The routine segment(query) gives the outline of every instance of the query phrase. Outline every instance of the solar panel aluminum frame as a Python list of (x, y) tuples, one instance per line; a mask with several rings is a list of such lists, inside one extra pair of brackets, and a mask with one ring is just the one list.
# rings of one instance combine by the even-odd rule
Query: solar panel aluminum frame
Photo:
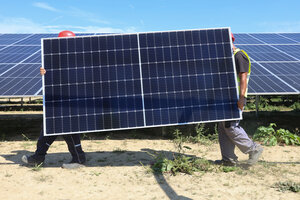
[[(44, 135), (47, 136), (61, 135), (74, 134), (80, 133), (95, 132), (113, 131), (118, 130), (126, 130), (133, 129), (148, 128), (157, 127), (172, 126), (176, 125), (195, 124), (199, 123), (216, 122), (224, 121), (241, 120), (242, 118), (242, 113), (240, 109), (238, 116), (238, 117), (234, 118), (218, 120), (199, 121), (183, 123), (175, 123), (146, 126), (145, 124), (143, 127), (139, 126), (135, 127), (117, 128), (106, 129), (98, 130), (80, 131), (76, 132), (65, 132), (61, 133), (47, 134), (46, 128), (47, 126), (46, 121), (46, 117), (45, 94), (45, 78), (43, 75), (42, 79), (43, 87), (43, 108), (44, 112), (43, 113)], [(138, 44), (140, 43), (139, 39), (139, 35), (141, 34), (156, 33), (179, 32), (180, 31), (190, 31), (209, 30), (224, 29), (228, 29), (228, 35), (230, 42), (230, 48), (232, 49), (233, 45), (231, 37), (231, 30), (230, 27), (220, 28), (198, 29), (185, 30), (167, 31), (145, 32), (136, 33), (120, 34), (99, 35), (95, 37), (117, 36), (132, 35), (137, 35)], [(239, 93), (237, 85), (238, 85), (236, 73), (235, 62), (234, 56), (231, 50), (231, 58), (233, 66), (233, 71), (235, 75), (234, 78), (235, 88), (237, 96), (236, 95), (237, 100), (239, 97)], [(55, 39), (65, 39), (63, 38), (45, 38), (47, 39), (42, 38), (41, 41), (42, 65), (43, 69), (45, 64), (44, 61), (44, 40)], [(138, 46), (139, 57), (140, 73), (142, 73), (141, 66), (142, 66), (141, 59), (140, 50), (140, 46)], [(75, 38), (82, 38), (91, 37), (93, 36), (78, 36)], [(145, 111), (144, 100), (143, 102), (143, 112), (145, 116)], [(141, 85), (142, 83), (142, 77), (140, 77)], [(144, 98), (144, 93), (142, 93), (142, 97)]]

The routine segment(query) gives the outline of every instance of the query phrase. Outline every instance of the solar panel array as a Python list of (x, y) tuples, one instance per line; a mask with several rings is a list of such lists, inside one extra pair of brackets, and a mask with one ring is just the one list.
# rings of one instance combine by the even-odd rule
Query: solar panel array
[(43, 39), (43, 65), (47, 72), (44, 77), (44, 134), (53, 135), (144, 127), (163, 126), (168, 125), (240, 119), (241, 115), (236, 105), (237, 96), (236, 78), (228, 27), (220, 29), (195, 30), (114, 35), (47, 39)]
[[(42, 79), (39, 73), (39, 69), (41, 66), (41, 38), (52, 38), (57, 36), (57, 34), (1, 34), (0, 37), (0, 97), (25, 97), (42, 96)], [(87, 35), (85, 34), (77, 34), (80, 35)]]
[(278, 33), (262, 34), (254, 33), (252, 34), (235, 34), (235, 42), (236, 46), (246, 51), (251, 59), (252, 65), (252, 73), (250, 77), (248, 94), (252, 95), (264, 95), (268, 94), (272, 95), (287, 94), (300, 94), (300, 33)]

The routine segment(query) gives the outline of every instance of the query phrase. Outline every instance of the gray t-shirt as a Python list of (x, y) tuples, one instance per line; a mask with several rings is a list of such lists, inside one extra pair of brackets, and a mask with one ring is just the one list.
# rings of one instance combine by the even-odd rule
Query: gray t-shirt
[(235, 55), (235, 58), (236, 70), (238, 74), (241, 72), (249, 72), (249, 61), (247, 57), (242, 51), (238, 51)]

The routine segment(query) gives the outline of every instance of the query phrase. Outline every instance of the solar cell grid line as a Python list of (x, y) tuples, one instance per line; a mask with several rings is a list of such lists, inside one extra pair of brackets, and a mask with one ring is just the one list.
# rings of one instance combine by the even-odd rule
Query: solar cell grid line
[(231, 48), (229, 28), (214, 29), (143, 33), (131, 34), (120, 34), (96, 36), (81, 36), (73, 38), (55, 38), (42, 40), (42, 63), (47, 72), (43, 77), (44, 99), (44, 135), (54, 135), (89, 132), (139, 128), (191, 123), (240, 119), (241, 115), (236, 106), (238, 95), (234, 63)]

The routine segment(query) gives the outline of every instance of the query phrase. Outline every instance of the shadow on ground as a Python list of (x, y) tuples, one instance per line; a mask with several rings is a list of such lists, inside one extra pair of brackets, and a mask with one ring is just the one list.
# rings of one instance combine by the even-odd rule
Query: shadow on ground
[[(154, 162), (153, 155), (163, 154), (170, 159), (174, 156), (175, 152), (165, 151), (156, 151), (152, 149), (143, 149), (140, 151), (106, 151), (86, 152), (87, 161), (86, 163), (86, 167), (101, 167), (110, 166), (114, 167), (125, 166), (151, 166)], [(46, 155), (46, 159), (43, 168), (57, 168), (62, 166), (62, 164), (68, 162), (71, 158), (70, 153), (51, 153)], [(190, 198), (177, 194), (175, 190), (169, 185), (162, 173), (153, 173), (154, 177), (161, 188), (170, 199), (175, 199), (190, 200)], [(1, 162), (0, 165), (16, 165), (28, 167), (22, 163), (21, 158), (24, 155), (29, 155), (33, 153), (25, 150), (17, 150), (10, 153), (12, 154), (0, 154), (7, 162)], [(184, 156), (189, 156), (188, 154)]]

